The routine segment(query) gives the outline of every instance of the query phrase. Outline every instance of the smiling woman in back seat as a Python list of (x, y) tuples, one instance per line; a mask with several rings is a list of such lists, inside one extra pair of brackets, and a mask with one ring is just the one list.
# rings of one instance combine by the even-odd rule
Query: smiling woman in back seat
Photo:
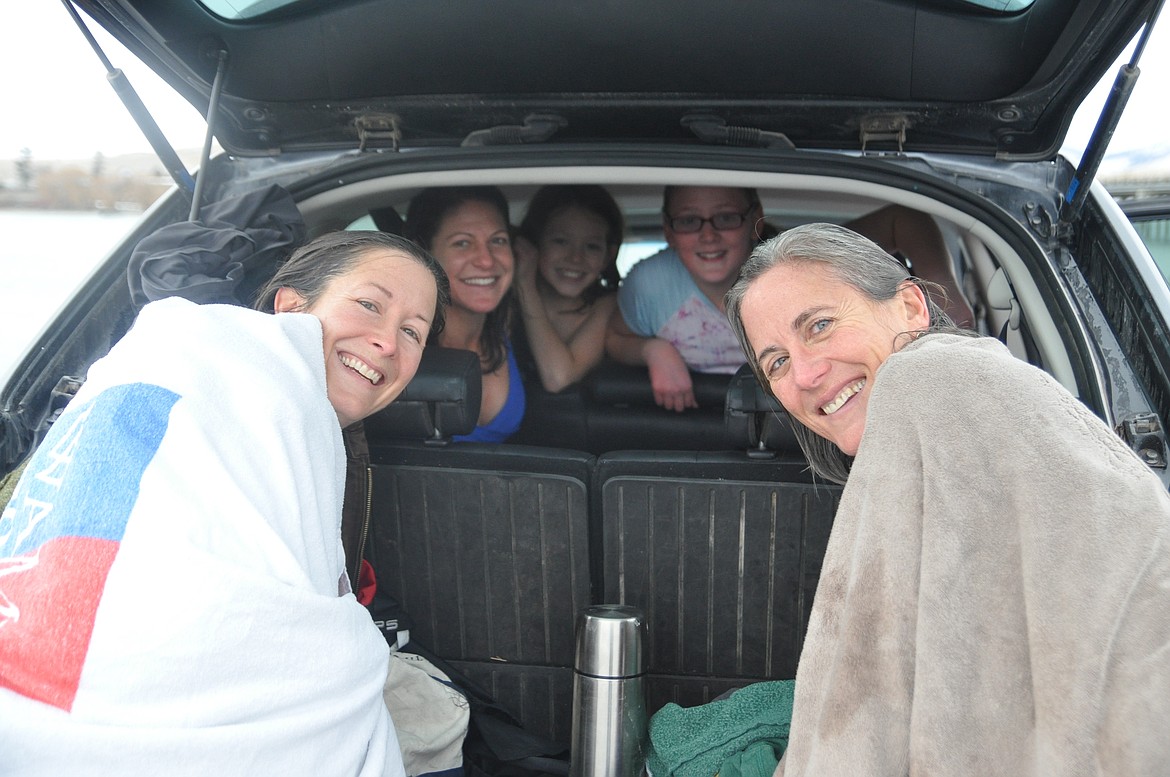
[(510, 339), (514, 301), (511, 291), (515, 269), (507, 202), (497, 187), (466, 187), (428, 188), (417, 194), (409, 204), (403, 234), (431, 252), (446, 272), (451, 286), (451, 305), (446, 328), (437, 343), (445, 347), (469, 350), (477, 353), (483, 370), (479, 423), (470, 435), (454, 437), (457, 441), (502, 443), (520, 428), (526, 405), (525, 391)]
[(794, 775), (1129, 775), (1164, 774), (1170, 758), (1170, 497), (1159, 479), (1109, 427), (1045, 372), (1017, 359), (994, 338), (965, 336), (923, 290), (924, 284), (872, 241), (838, 225), (812, 224), (792, 229), (757, 248), (727, 298), (728, 315), (759, 381), (784, 407), (816, 474), (844, 483), (797, 671), (790, 742), (780, 773)]
[(429, 333), (442, 328), (448, 281), (431, 256), (402, 238), (372, 231), (328, 234), (294, 252), (262, 294), (261, 303), (277, 314), (168, 298), (146, 306), (127, 335), (88, 371), (87, 380), (30, 459), (0, 522), (0, 756), (5, 774), (177, 775), (234, 774), (403, 775), (402, 755), (383, 697), (389, 647), (350, 589), (340, 534), (345, 459), (341, 429), (391, 403), (415, 374)]

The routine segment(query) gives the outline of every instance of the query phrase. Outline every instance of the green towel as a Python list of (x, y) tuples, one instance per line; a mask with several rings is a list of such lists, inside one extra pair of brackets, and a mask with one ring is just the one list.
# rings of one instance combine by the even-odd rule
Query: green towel
[(647, 764), (654, 777), (713, 777), (727, 760), (748, 749), (754, 742), (765, 741), (778, 745), (778, 751), (771, 747), (778, 757), (786, 746), (793, 705), (793, 680), (758, 682), (738, 690), (728, 698), (692, 708), (683, 708), (670, 702), (651, 717), (649, 729), (650, 742)]
[(746, 750), (735, 754), (723, 762), (718, 771), (718, 777), (772, 777), (778, 765), (779, 758), (786, 746), (787, 737), (776, 740), (760, 740), (749, 745)]

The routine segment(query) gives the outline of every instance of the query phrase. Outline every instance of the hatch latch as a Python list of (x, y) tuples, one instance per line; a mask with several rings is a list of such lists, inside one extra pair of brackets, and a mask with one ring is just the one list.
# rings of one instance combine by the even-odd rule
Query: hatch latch
[(356, 118), (355, 125), (359, 138), (359, 151), (365, 151), (368, 147), (377, 146), (384, 146), (388, 140), (391, 144), (393, 150), (397, 152), (400, 146), (401, 138), (401, 130), (399, 124), (400, 118), (393, 114), (367, 114)]
[(1151, 413), (1139, 413), (1124, 419), (1121, 424), (1120, 431), (1122, 437), (1144, 463), (1154, 469), (1165, 469), (1167, 465), (1166, 456), (1166, 437), (1158, 415)]
[(531, 114), (525, 117), (523, 125), (500, 125), (471, 132), (461, 141), (461, 146), (514, 145), (546, 141), (568, 124), (567, 120), (557, 114)]
[(1027, 202), (1023, 207), (1023, 211), (1028, 227), (1041, 239), (1048, 240), (1054, 236), (1054, 228), (1052, 216), (1044, 207), (1034, 202)]
[(701, 114), (684, 116), (681, 120), (682, 126), (690, 130), (701, 140), (708, 143), (742, 147), (795, 149), (795, 144), (783, 133), (765, 130), (755, 127), (729, 125), (723, 118), (712, 115)]
[(859, 135), (862, 153), (869, 151), (868, 146), (872, 143), (895, 143), (897, 153), (903, 153), (906, 139), (907, 130), (912, 126), (908, 116), (901, 114), (878, 114), (862, 117)]

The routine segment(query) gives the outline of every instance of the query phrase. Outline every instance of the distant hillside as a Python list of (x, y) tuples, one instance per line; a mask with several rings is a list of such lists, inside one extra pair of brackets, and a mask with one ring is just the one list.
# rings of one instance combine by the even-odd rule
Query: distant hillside
[(1110, 181), (1154, 180), (1170, 180), (1170, 141), (1157, 147), (1126, 151), (1110, 155), (1102, 162), (1099, 174), (1103, 182), (1108, 186)]
[[(153, 152), (108, 156), (98, 155), (85, 159), (64, 159), (42, 160), (34, 156), (27, 159), (0, 159), (0, 207), (76, 210), (115, 209), (129, 210), (146, 208), (171, 186), (172, 182), (165, 168)], [(187, 149), (176, 152), (188, 169), (193, 171), (199, 163), (200, 151)]]
[[(0, 159), (0, 208), (33, 208), (79, 210), (108, 209), (145, 209), (173, 184), (165, 168), (154, 154), (146, 152), (97, 158), (42, 160), (31, 156), (28, 161), (32, 172), (31, 186), (23, 186), (19, 159)], [(1112, 191), (1127, 196), (1151, 183), (1161, 192), (1170, 183), (1170, 142), (1157, 147), (1119, 152), (1105, 157), (1098, 174), (1103, 184)], [(193, 172), (197, 168), (201, 152), (198, 148), (177, 151), (187, 168)]]

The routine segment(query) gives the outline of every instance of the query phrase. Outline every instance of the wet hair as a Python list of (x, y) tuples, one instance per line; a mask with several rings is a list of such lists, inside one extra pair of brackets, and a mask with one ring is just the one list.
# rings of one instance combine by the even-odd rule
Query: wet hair
[[(744, 329), (741, 315), (743, 300), (748, 290), (763, 274), (776, 267), (786, 265), (817, 265), (870, 300), (879, 302), (892, 300), (908, 282), (923, 290), (931, 323), (921, 331), (903, 333), (907, 337), (939, 332), (977, 336), (974, 332), (958, 328), (932, 297), (931, 293), (946, 295), (941, 287), (911, 276), (904, 265), (869, 239), (851, 230), (834, 224), (812, 223), (793, 228), (757, 246), (743, 267), (738, 280), (725, 296), (726, 313), (733, 329), (761, 386), (775, 398), (770, 385), (755, 357), (755, 352)], [(795, 435), (814, 472), (839, 484), (846, 481), (853, 459), (831, 442), (815, 433), (788, 414)]]
[[(511, 231), (507, 201), (500, 190), (493, 186), (464, 186), (423, 189), (409, 203), (402, 235), (429, 251), (433, 250), (433, 241), (444, 219), (462, 205), (473, 202), (484, 203), (498, 212), (505, 227)], [(513, 311), (515, 306), (513, 290), (509, 289), (495, 309), (487, 314), (480, 337), (481, 362), (484, 374), (493, 372), (503, 364), (507, 357), (507, 338), (511, 331)]]
[(595, 215), (603, 220), (606, 226), (606, 244), (613, 252), (613, 256), (601, 271), (599, 278), (584, 291), (582, 296), (585, 307), (604, 294), (616, 291), (620, 280), (616, 262), (616, 255), (624, 236), (624, 219), (619, 207), (607, 190), (599, 185), (548, 185), (540, 188), (530, 201), (526, 215), (518, 232), (538, 247), (548, 223), (552, 218), (568, 208), (577, 207)]
[(378, 231), (337, 231), (324, 234), (295, 250), (257, 294), (254, 307), (264, 312), (274, 312), (276, 294), (280, 288), (290, 288), (304, 299), (304, 308), (312, 308), (333, 280), (350, 272), (373, 251), (386, 250), (405, 256), (429, 270), (436, 284), (436, 304), (430, 331), (432, 336), (443, 329), (445, 322), (445, 310), (450, 300), (449, 281), (441, 266), (429, 253), (410, 241), (398, 236)]

